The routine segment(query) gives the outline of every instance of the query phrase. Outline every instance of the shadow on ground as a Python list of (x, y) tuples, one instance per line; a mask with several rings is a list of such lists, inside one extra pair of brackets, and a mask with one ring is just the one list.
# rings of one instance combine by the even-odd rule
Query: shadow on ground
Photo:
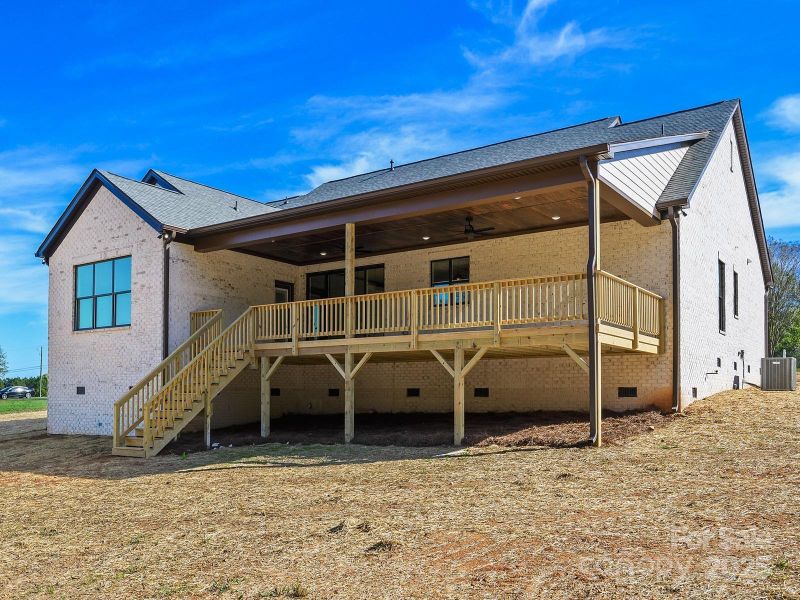
[[(269, 443), (260, 438), (258, 423), (213, 431), (212, 439), (219, 447), (209, 451), (205, 449), (201, 432), (184, 433), (158, 456), (146, 459), (111, 456), (109, 437), (46, 435), (43, 420), (28, 424), (29, 431), (11, 421), (0, 421), (0, 471), (34, 473), (59, 477), (126, 479), (168, 472), (187, 473), (200, 469), (315, 467), (335, 465), (463, 456), (452, 444), (452, 414), (360, 414), (356, 416), (356, 436), (352, 445), (343, 444), (343, 415), (289, 416), (273, 420)], [(506, 449), (563, 448), (584, 446), (588, 430), (586, 415), (572, 412), (537, 412), (533, 413), (484, 413), (466, 415), (465, 447), (499, 446)], [(653, 411), (604, 415), (605, 443), (618, 443), (668, 423), (672, 418)]]

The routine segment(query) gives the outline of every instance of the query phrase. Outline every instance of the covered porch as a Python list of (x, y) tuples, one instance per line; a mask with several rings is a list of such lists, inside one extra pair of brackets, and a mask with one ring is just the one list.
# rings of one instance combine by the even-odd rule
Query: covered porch
[[(252, 351), (260, 369), (262, 437), (269, 436), (272, 381), (284, 365), (327, 365), (344, 383), (345, 442), (353, 439), (358, 401), (354, 385), (365, 364), (435, 361), (452, 380), (454, 424), (453, 441), (458, 445), (464, 437), (464, 402), (466, 377), (479, 362), (495, 359), (568, 356), (588, 375), (591, 442), (601, 444), (601, 354), (657, 354), (664, 346), (664, 305), (659, 295), (600, 268), (600, 224), (635, 220), (642, 228), (660, 224), (655, 215), (603, 183), (599, 176), (600, 160), (610, 158), (608, 153), (592, 157), (574, 157), (559, 164), (533, 165), (509, 178), (485, 179), (445, 190), (334, 206), (290, 206), (277, 213), (195, 233), (192, 243), (199, 252), (230, 249), (298, 266), (304, 274), (337, 262), (344, 270), (344, 296), (250, 306), (237, 334), (252, 340)], [(444, 286), (399, 289), (356, 295), (356, 265), (410, 252), (542, 232), (551, 232), (584, 226), (588, 233), (582, 248), (586, 267), (582, 272), (558, 272), (560, 248), (552, 247), (554, 271), (516, 271), (515, 277)], [(632, 247), (630, 261), (637, 260)]]

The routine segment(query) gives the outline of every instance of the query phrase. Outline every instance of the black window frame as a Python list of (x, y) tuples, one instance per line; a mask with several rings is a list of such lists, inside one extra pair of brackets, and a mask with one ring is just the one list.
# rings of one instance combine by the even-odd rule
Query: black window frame
[[(132, 323), (132, 313), (129, 323), (117, 323), (117, 298), (120, 296), (129, 295), (132, 308), (132, 280), (133, 274), (132, 255), (125, 255), (117, 257), (74, 265), (73, 270), (73, 331), (80, 332), (126, 327), (130, 327)], [(95, 277), (97, 264), (111, 263), (111, 291), (107, 293), (97, 294)], [(92, 291), (90, 295), (78, 296), (78, 269), (92, 265)], [(131, 265), (130, 272), (130, 278), (127, 289), (116, 290), (116, 266), (118, 261), (129, 259)], [(111, 298), (111, 325), (97, 326), (97, 298)], [(79, 307), (81, 300), (92, 299), (92, 327), (80, 327), (80, 320)]]
[(737, 271), (733, 269), (733, 314), (734, 318), (739, 319), (739, 275)]
[[(469, 284), (471, 277), (471, 264), (470, 255), (431, 260), (430, 263), (430, 286), (433, 288), (456, 285)], [(455, 280), (453, 276), (453, 261), (466, 260), (467, 266), (467, 275), (466, 279)], [(437, 264), (448, 262), (448, 278), (447, 282), (436, 282), (434, 279), (434, 265)], [(433, 295), (434, 306), (442, 305), (446, 305), (450, 303), (450, 293), (442, 292), (444, 293)], [(469, 303), (469, 292), (453, 292), (453, 304), (465, 304)]]
[(290, 282), (279, 280), (274, 280), (275, 296), (275, 303), (279, 303), (277, 297), (277, 292), (279, 289), (287, 291), (288, 300), (285, 302), (289, 303), (294, 301), (294, 284)]
[[(471, 273), (469, 273), (471, 266), (470, 255), (440, 259), (430, 260), (430, 283), (431, 287), (441, 287), (451, 285), (457, 285), (469, 283), (471, 278)], [(453, 262), (458, 260), (467, 260), (467, 265), (468, 275), (466, 279), (455, 281), (453, 278)], [(448, 262), (448, 283), (434, 282), (434, 264)]]
[(726, 264), (720, 259), (718, 259), (718, 319), (719, 331), (724, 334), (726, 331), (726, 309), (725, 304), (726, 280)]
[[(330, 269), (332, 270), (318, 271), (306, 273), (306, 299), (311, 300), (338, 297), (342, 297), (345, 295), (339, 296), (334, 296), (330, 295), (330, 276), (335, 275), (345, 275), (345, 269)], [(355, 295), (362, 295), (367, 293), (367, 272), (371, 270), (377, 270), (379, 269), (383, 271), (383, 289), (379, 292), (368, 292), (371, 293), (381, 293), (385, 292), (385, 263), (378, 263), (361, 266), (355, 268)], [(310, 284), (311, 278), (317, 276), (325, 276), (326, 296), (311, 298), (311, 286)], [(359, 291), (359, 274), (364, 273), (363, 284), (363, 291)]]

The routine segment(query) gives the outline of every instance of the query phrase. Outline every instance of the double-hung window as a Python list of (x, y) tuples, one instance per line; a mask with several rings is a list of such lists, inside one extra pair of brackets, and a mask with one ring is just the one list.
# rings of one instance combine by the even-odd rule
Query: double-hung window
[(77, 331), (131, 325), (131, 257), (127, 256), (78, 266), (75, 267), (75, 306), (74, 327)]

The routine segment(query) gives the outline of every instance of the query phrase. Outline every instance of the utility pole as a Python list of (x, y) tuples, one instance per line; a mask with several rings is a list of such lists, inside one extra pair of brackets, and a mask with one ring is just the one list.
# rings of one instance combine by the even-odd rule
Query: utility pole
[(42, 378), (43, 372), (42, 374), (43, 368), (43, 346), (40, 346), (40, 360), (39, 377), (38, 396), (42, 398)]

